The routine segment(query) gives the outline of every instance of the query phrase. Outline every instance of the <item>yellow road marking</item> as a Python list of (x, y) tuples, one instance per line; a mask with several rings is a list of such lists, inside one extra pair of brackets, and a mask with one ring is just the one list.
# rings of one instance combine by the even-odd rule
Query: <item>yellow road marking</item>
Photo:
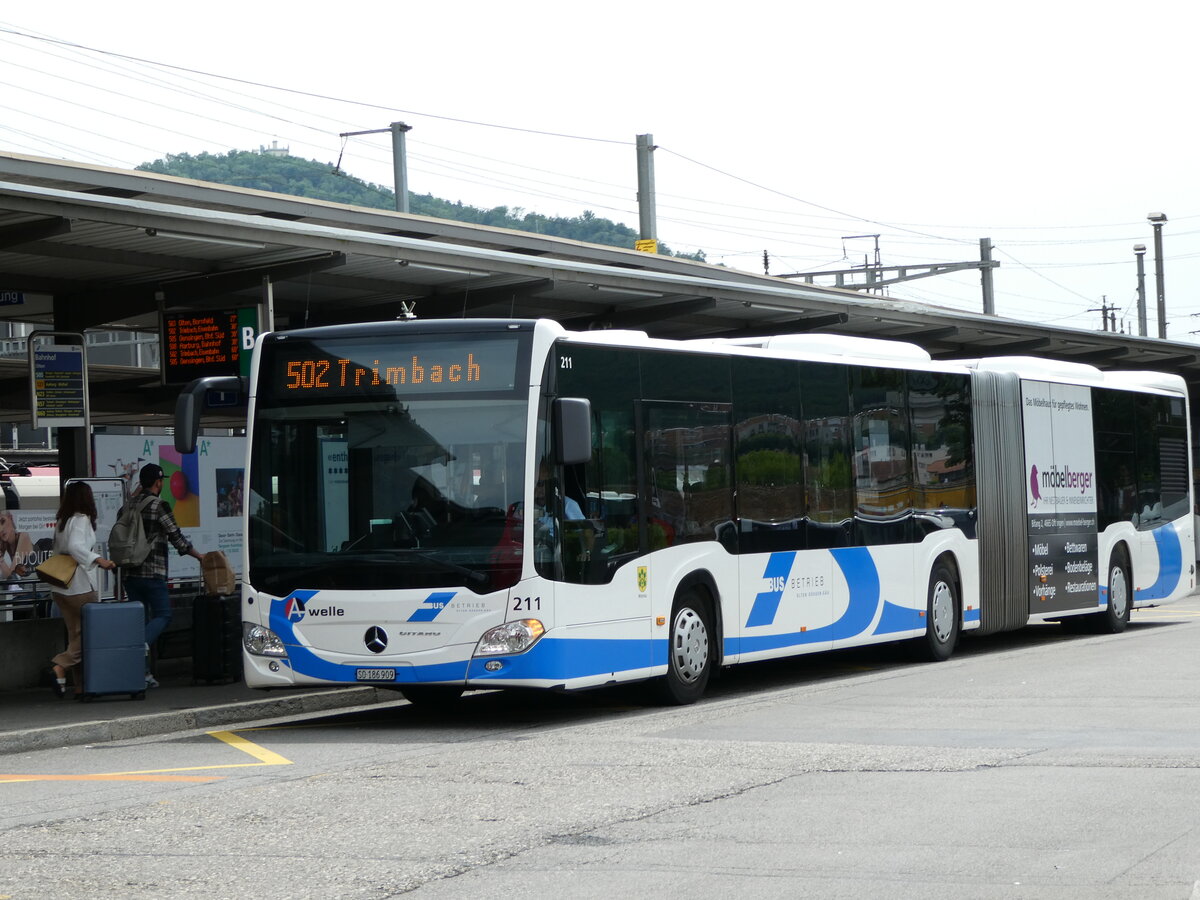
[(224, 776), (176, 775), (171, 773), (207, 771), (211, 770), (286, 765), (292, 765), (291, 761), (280, 755), (248, 740), (230, 731), (216, 731), (207, 733), (218, 740), (255, 758), (258, 762), (248, 763), (212, 765), (85, 775), (42, 775), (0, 774), (0, 784), (37, 781), (133, 781), (156, 782), (193, 782), (202, 783), (221, 780)]
[(111, 773), (110, 774), (72, 775), (0, 775), (0, 783), (8, 783), (42, 781), (128, 781), (157, 782), (190, 782), (203, 783), (222, 780), (222, 776), (189, 776)]
[(231, 731), (217, 731), (207, 733), (213, 737), (226, 743), (256, 758), (264, 765), (290, 765), (291, 761), (280, 755), (256, 744)]

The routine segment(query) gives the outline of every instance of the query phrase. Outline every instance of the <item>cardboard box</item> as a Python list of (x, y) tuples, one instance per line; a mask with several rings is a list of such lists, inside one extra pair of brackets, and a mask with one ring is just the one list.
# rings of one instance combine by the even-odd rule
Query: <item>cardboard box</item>
[(237, 589), (237, 578), (224, 552), (218, 550), (204, 553), (201, 563), (205, 593), (211, 595), (226, 595), (234, 593)]

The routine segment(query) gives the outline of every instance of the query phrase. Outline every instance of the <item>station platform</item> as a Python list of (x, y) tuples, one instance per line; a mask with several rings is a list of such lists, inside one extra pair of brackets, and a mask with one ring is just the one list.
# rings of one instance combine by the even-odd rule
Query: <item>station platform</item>
[(125, 696), (104, 697), (85, 702), (74, 700), (69, 689), (66, 699), (57, 698), (48, 686), (31, 689), (0, 691), (0, 754), (96, 743), (197, 729), (221, 730), (254, 720), (401, 701), (399, 693), (367, 687), (280, 690), (267, 692), (246, 687), (243, 683), (209, 684), (193, 681), (189, 660), (160, 662), (157, 675), (160, 687), (147, 689), (145, 700), (132, 700)]

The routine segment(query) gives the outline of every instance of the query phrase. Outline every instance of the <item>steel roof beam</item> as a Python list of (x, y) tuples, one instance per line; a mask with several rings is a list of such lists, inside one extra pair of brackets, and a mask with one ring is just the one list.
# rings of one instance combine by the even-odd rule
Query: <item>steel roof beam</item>
[(59, 216), (40, 220), (14, 224), (0, 227), (0, 250), (8, 249), (43, 240), (47, 238), (68, 233), (71, 229), (71, 222), (67, 219)]
[(571, 322), (567, 327), (585, 329), (590, 327), (631, 328), (710, 310), (716, 306), (716, 299), (711, 297), (687, 299), (621, 310), (611, 307), (604, 313), (591, 317), (582, 317)]
[(60, 330), (76, 331), (157, 311), (160, 301), (167, 306), (202, 304), (205, 300), (260, 286), (265, 278), (282, 281), (305, 273), (328, 269), (345, 264), (345, 254), (331, 253), (303, 260), (296, 260), (274, 266), (256, 266), (250, 268), (190, 277), (174, 281), (131, 285), (109, 285), (69, 295), (55, 297), (55, 327)]

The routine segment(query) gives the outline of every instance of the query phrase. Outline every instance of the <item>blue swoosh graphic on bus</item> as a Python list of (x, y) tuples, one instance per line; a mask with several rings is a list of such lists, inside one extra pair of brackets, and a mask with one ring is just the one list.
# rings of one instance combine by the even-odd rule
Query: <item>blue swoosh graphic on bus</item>
[(423, 601), (423, 605), (417, 608), (407, 620), (409, 622), (431, 622), (446, 608), (455, 595), (455, 591), (437, 592), (433, 593)]
[(1157, 580), (1144, 590), (1134, 590), (1134, 599), (1139, 602), (1161, 599), (1167, 597), (1177, 589), (1183, 570), (1183, 554), (1179, 536), (1173, 522), (1152, 531), (1159, 557), (1159, 570)]
[[(467, 677), (472, 681), (527, 679), (551, 679), (558, 681), (648, 668), (656, 662), (663, 664), (667, 660), (669, 641), (664, 639), (560, 639), (545, 637), (524, 653), (506, 657), (475, 658), (470, 661)], [(503, 668), (490, 672), (485, 667), (486, 663), (499, 661)]]
[(773, 624), (785, 585), (796, 555), (794, 551), (772, 553), (768, 560), (762, 577), (778, 587), (775, 589), (757, 593), (746, 622), (746, 627), (755, 627)]
[(873, 633), (877, 635), (924, 629), (925, 625), (923, 610), (899, 606), (888, 601), (884, 601), (880, 618)]
[[(294, 623), (288, 618), (287, 611), (293, 600), (298, 600), (305, 605), (320, 592), (315, 590), (296, 590), (286, 597), (272, 599), (269, 614), (269, 626), (284, 643), (288, 656), (279, 660), (280, 664), (288, 665), (295, 673), (333, 682), (357, 683), (357, 670), (362, 664), (341, 664), (325, 660), (300, 643), (294, 631)], [(395, 684), (442, 681), (459, 682), (464, 681), (467, 661), (465, 660), (421, 666), (395, 666), (397, 679)], [(381, 667), (394, 668), (383, 661)]]
[[(725, 648), (726, 653), (746, 653), (809, 644), (830, 642), (858, 635), (864, 632), (874, 619), (879, 606), (881, 591), (878, 570), (867, 548), (836, 548), (828, 551), (840, 568), (848, 586), (849, 603), (841, 618), (829, 625), (801, 632), (734, 638), (726, 641)], [(794, 554), (782, 553), (774, 555), (794, 557)]]

